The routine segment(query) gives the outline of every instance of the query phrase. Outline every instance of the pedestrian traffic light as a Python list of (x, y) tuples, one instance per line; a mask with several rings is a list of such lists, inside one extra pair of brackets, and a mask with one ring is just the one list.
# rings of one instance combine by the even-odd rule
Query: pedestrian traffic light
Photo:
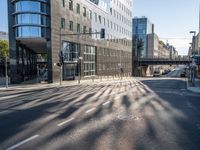
[(100, 37), (101, 39), (105, 38), (105, 30), (106, 29), (102, 28), (100, 33)]

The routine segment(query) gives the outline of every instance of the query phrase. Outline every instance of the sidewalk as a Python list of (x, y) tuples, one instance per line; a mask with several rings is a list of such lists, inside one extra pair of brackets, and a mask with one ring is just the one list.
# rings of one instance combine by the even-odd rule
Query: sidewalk
[(198, 79), (196, 79), (195, 82), (195, 86), (192, 86), (191, 83), (190, 83), (187, 81), (186, 80), (187, 86), (187, 90), (194, 93), (199, 93), (200, 95), (200, 80)]
[[(11, 90), (32, 90), (36, 89), (51, 88), (59, 87), (76, 86), (86, 84), (95, 84), (103, 82), (110, 81), (121, 80), (118, 78), (114, 78), (113, 80), (113, 77), (108, 78), (106, 77), (101, 78), (103, 79), (99, 78), (94, 78), (94, 80), (91, 78), (82, 79), (79, 85), (78, 80), (66, 81), (62, 81), (62, 85), (60, 85), (60, 82), (50, 83), (33, 83), (27, 82), (29, 83), (15, 84), (9, 85), (8, 89), (7, 87), (6, 89), (5, 85), (0, 84), (0, 91)], [(123, 81), (125, 79), (129, 79), (132, 77), (123, 77)]]

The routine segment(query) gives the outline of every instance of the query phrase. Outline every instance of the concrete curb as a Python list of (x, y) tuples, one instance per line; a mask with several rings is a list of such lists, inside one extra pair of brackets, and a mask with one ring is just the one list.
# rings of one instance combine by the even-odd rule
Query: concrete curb
[(200, 87), (190, 87), (188, 83), (188, 81), (186, 81), (186, 84), (187, 90), (193, 93), (195, 93), (200, 94)]

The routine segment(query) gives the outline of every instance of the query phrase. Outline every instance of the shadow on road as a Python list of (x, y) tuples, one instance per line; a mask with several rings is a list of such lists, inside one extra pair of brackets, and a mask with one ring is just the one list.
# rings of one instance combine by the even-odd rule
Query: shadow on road
[[(39, 130), (42, 131), (47, 128), (49, 132), (36, 143), (38, 148), (47, 149), (88, 150), (105, 149), (142, 150), (153, 149), (157, 150), (168, 149), (174, 149), (178, 150), (187, 149), (200, 149), (200, 135), (197, 131), (194, 122), (199, 120), (197, 115), (187, 107), (185, 102), (187, 99), (180, 96), (180, 92), (162, 93), (160, 91), (174, 90), (183, 88), (185, 82), (178, 80), (164, 80), (155, 81), (147, 80), (140, 82), (133, 82), (132, 80), (124, 83), (112, 83), (92, 85), (68, 88), (55, 88), (34, 92), (20, 93), (23, 94), (13, 98), (4, 99), (0, 105), (0, 144), (5, 146), (11, 138), (22, 133), (31, 128), (32, 123), (38, 122), (37, 126), (31, 130), (31, 134)], [(75, 117), (76, 119), (65, 125), (59, 128), (54, 126), (53, 122), (63, 122), (71, 117)], [(56, 115), (49, 120), (45, 121), (40, 121), (51, 115)], [(90, 108), (95, 108), (92, 112), (86, 113)], [(162, 86), (166, 84), (166, 88)], [(160, 89), (159, 93), (156, 89)]]

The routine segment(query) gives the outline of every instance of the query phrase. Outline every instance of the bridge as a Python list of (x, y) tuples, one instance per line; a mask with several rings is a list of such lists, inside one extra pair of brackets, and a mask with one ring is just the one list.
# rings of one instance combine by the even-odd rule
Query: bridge
[(191, 61), (193, 60), (185, 59), (178, 59), (180, 58), (174, 59), (158, 58), (145, 58), (133, 57), (133, 75), (136, 76), (144, 76), (149, 75), (153, 73), (153, 67), (151, 66), (156, 65), (188, 65), (193, 62)]
[(139, 66), (143, 66), (154, 65), (186, 65), (192, 63), (192, 60), (182, 59), (173, 59), (157, 58), (140, 58), (136, 60), (135, 61), (139, 63)]

